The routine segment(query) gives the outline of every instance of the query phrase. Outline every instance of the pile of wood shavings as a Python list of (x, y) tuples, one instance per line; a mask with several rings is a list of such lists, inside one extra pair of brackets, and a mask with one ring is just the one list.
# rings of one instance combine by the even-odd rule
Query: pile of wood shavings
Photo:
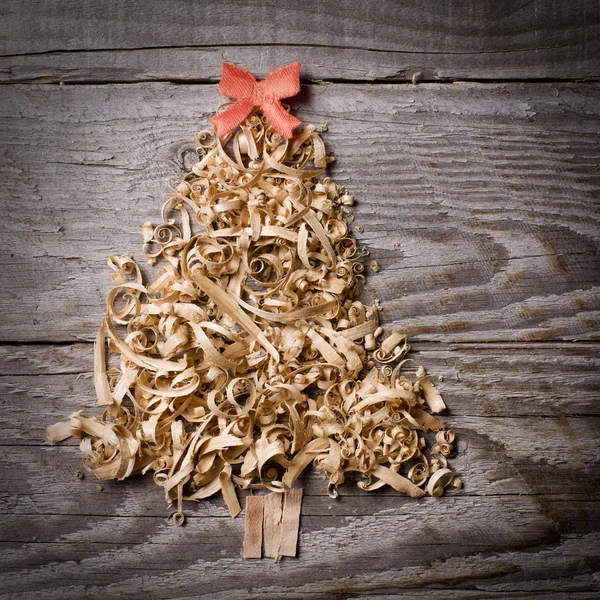
[[(178, 504), (173, 520), (183, 524), (182, 501), (206, 498), (221, 491), (232, 517), (240, 511), (236, 488), (283, 492), (311, 463), (328, 478), (328, 493), (333, 498), (349, 473), (356, 473), (358, 487), (369, 491), (388, 485), (415, 498), (441, 494), (454, 478), (445, 458), (452, 452), (453, 433), (431, 414), (445, 409), (443, 399), (421, 367), (415, 383), (400, 374), (409, 348), (403, 335), (393, 332), (386, 336), (378, 323), (378, 309), (357, 300), (364, 279), (362, 258), (367, 254), (358, 248), (345, 220), (354, 201), (338, 184), (318, 178), (330, 160), (315, 126), (308, 126), (289, 141), (279, 135), (257, 110), (236, 133), (219, 140), (211, 130), (197, 134), (199, 160), (163, 204), (161, 226), (143, 225), (145, 248), (150, 264), (163, 260), (162, 273), (148, 286), (132, 257), (110, 257), (115, 286), (108, 296), (107, 315), (99, 331), (95, 348), (94, 380), (98, 404), (105, 408), (101, 418), (83, 416), (81, 410), (47, 429), (53, 442), (80, 435), (85, 465), (100, 479), (120, 479), (150, 471), (170, 502)], [(110, 350), (120, 356), (120, 367), (106, 370), (105, 337)], [(436, 444), (427, 455), (423, 431), (437, 431)]]

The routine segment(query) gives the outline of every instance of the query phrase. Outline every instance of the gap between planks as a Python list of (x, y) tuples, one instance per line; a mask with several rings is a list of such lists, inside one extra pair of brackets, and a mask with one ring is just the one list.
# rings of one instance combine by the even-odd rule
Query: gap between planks
[(214, 48), (225, 49), (245, 49), (282, 48), (290, 48), (336, 50), (343, 50), (385, 54), (438, 56), (442, 55), (465, 56), (496, 54), (506, 54), (552, 50), (572, 47), (576, 44), (568, 44), (534, 47), (492, 50), (454, 51), (438, 51), (371, 48), (367, 47), (336, 44), (323, 44), (313, 43), (309, 44), (291, 43), (270, 43), (263, 42), (254, 44), (248, 43), (242, 44), (224, 43), (173, 45), (163, 45), (114, 48), (53, 48), (48, 50), (16, 53), (0, 54), (0, 58), (5, 58), (59, 54), (98, 53), (104, 52), (121, 53), (162, 50), (210, 50)]
[[(467, 347), (488, 346), (496, 348), (506, 347), (508, 349), (514, 349), (525, 348), (534, 346), (539, 349), (547, 348), (551, 349), (583, 347), (600, 347), (600, 340), (558, 340), (531, 340), (525, 341), (493, 340), (454, 341), (432, 340), (420, 340), (411, 345), (412, 351), (425, 350), (430, 350), (445, 346), (447, 350), (451, 350), (455, 347)], [(0, 340), (0, 347), (17, 346), (69, 346), (85, 344), (93, 345), (95, 340), (82, 338), (75, 340), (25, 340), (21, 341), (9, 340)], [(398, 329), (383, 322), (380, 325), (385, 329)]]
[[(328, 84), (355, 86), (355, 85), (376, 86), (394, 85), (417, 86), (423, 84), (453, 85), (464, 83), (472, 83), (486, 85), (511, 84), (566, 84), (571, 83), (581, 85), (598, 83), (600, 81), (600, 77), (568, 78), (528, 78), (524, 79), (506, 78), (498, 78), (488, 79), (464, 77), (439, 79), (431, 78), (420, 78), (414, 83), (403, 77), (387, 77), (383, 79), (373, 79), (369, 80), (330, 78), (323, 79), (311, 78), (301, 78), (301, 85), (330, 85)], [(10, 81), (0, 82), (0, 86), (39, 85), (57, 86), (102, 86), (164, 83), (182, 86), (215, 86), (220, 79), (169, 78), (157, 77), (134, 80), (122, 79), (101, 80), (92, 78), (75, 81), (48, 81), (35, 79), (11, 82)]]

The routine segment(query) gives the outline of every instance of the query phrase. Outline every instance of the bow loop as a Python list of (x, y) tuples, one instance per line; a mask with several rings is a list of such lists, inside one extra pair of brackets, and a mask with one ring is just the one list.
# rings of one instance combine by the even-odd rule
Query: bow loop
[(228, 63), (223, 63), (222, 68), (222, 77), (218, 87), (219, 93), (224, 96), (239, 99), (251, 97), (254, 87), (257, 82), (253, 75), (247, 71), (235, 65)]
[(301, 65), (297, 63), (280, 67), (272, 71), (263, 81), (257, 82), (253, 75), (247, 71), (235, 65), (228, 63), (223, 63), (222, 70), (222, 78), (219, 84), (218, 91), (223, 95), (236, 100), (235, 104), (209, 120), (217, 127), (217, 136), (222, 137), (241, 124), (250, 113), (255, 106), (261, 108), (275, 129), (286, 138), (291, 138), (294, 130), (301, 122), (286, 111), (279, 101), (298, 93), (300, 89), (299, 77)]
[(269, 94), (273, 97), (277, 99), (287, 98), (298, 94), (300, 90), (300, 85), (299, 76), (301, 67), (300, 63), (294, 63), (289, 65), (280, 67), (272, 71), (264, 80), (264, 86)]

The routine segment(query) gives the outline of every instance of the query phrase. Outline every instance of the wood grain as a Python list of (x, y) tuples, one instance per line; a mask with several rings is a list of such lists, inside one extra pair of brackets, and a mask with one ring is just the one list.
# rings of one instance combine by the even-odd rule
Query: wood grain
[(263, 516), (264, 556), (270, 558), (278, 558), (279, 543), (281, 537), (283, 494), (273, 492), (264, 495)]
[[(357, 235), (383, 269), (370, 277), (365, 299), (378, 295), (384, 304), (384, 321), (408, 333), (412, 340), (465, 341), (600, 340), (599, 201), (600, 165), (600, 86), (596, 84), (467, 84), (453, 85), (428, 84), (422, 85), (309, 85), (295, 103), (295, 111), (305, 122), (327, 123), (326, 144), (338, 158), (330, 174), (358, 198), (354, 222), (365, 230)], [(141, 224), (156, 219), (164, 192), (182, 176), (183, 164), (192, 158), (194, 132), (201, 128), (219, 100), (215, 87), (144, 84), (132, 86), (8, 86), (0, 107), (4, 169), (0, 175), (2, 217), (0, 229), (5, 281), (0, 300), (2, 341), (92, 341), (101, 318), (110, 280), (104, 265), (108, 254), (132, 252), (141, 260)]]
[[(597, 399), (600, 349), (589, 344), (538, 345), (531, 347), (527, 344), (491, 344), (461, 345), (440, 349), (438, 344), (421, 344), (410, 356), (413, 365), (425, 364), (434, 378), (442, 376), (443, 382), (437, 382), (449, 407), (444, 419), (459, 435), (458, 455), (452, 463), (464, 479), (468, 494), (519, 494), (548, 492), (588, 497), (600, 488), (600, 476), (597, 453), (599, 418)], [(38, 448), (40, 444), (49, 445), (45, 438), (45, 427), (82, 408), (89, 414), (95, 414), (91, 374), (93, 349), (87, 344), (78, 344), (77, 352), (65, 353), (65, 347), (27, 346), (1, 348), (0, 373), (14, 373), (0, 377), (0, 406), (3, 416), (0, 438), (8, 462), (3, 467), (2, 480), (11, 482), (12, 498), (19, 489), (17, 506), (26, 512), (37, 512), (38, 508), (30, 503), (30, 495), (41, 488), (43, 504), (54, 502), (52, 513), (61, 512), (64, 499), (74, 493), (74, 472), (79, 469), (80, 459), (75, 440), (67, 442), (74, 447), (62, 454), (61, 447)], [(135, 507), (142, 514), (163, 514), (163, 502), (153, 483), (138, 493), (149, 501)], [(12, 488), (19, 478), (10, 465), (18, 465), (29, 473), (26, 488)], [(81, 493), (76, 493), (68, 511), (88, 511), (86, 503), (81, 504)], [(110, 497), (121, 484), (104, 484), (103, 498)], [(109, 502), (103, 510), (119, 512), (119, 502)], [(314, 475), (322, 494), (324, 484), (320, 476)], [(351, 487), (344, 494), (354, 495), (360, 491)], [(91, 477), (88, 490), (97, 495)]]
[[(600, 469), (597, 452), (599, 417), (531, 418), (498, 418), (465, 417), (447, 419), (457, 435), (457, 454), (450, 463), (464, 481), (465, 494), (510, 496), (532, 493), (550, 493), (578, 499), (599, 500)], [(78, 507), (85, 491), (109, 503), (105, 508), (94, 507), (93, 514), (121, 514), (118, 500), (125, 485), (128, 492), (141, 498), (123, 514), (149, 514), (159, 516), (165, 514), (166, 508), (159, 488), (148, 478), (143, 484), (136, 480), (126, 484), (102, 483), (102, 494), (97, 494), (95, 477), (87, 477), (85, 486), (76, 479), (76, 471), (81, 470), (81, 456), (75, 444), (52, 447), (40, 446), (44, 438), (38, 438), (38, 444), (10, 444), (3, 446), (2, 472), (7, 482), (12, 482), (9, 496), (19, 500), (14, 512), (37, 512), (41, 506), (53, 514), (62, 513), (86, 514), (91, 508), (84, 503)], [(308, 473), (307, 480), (314, 481), (315, 490), (305, 493), (325, 495), (326, 490), (325, 480), (317, 473)], [(341, 490), (342, 495), (350, 497), (364, 494), (350, 483)], [(352, 505), (352, 511), (371, 510), (372, 499), (362, 507)], [(22, 470), (29, 475), (22, 485), (18, 481)], [(399, 494), (387, 489), (386, 493), (397, 500)], [(66, 497), (73, 495), (73, 502), (66, 502)], [(10, 429), (4, 428), (3, 437), (10, 433)], [(227, 510), (219, 508), (224, 516)]]
[[(0, 562), (4, 576), (1, 598), (79, 598), (101, 598), (107, 594), (152, 598), (306, 598), (351, 597), (355, 594), (393, 594), (406, 588), (417, 596), (420, 589), (437, 586), (456, 591), (456, 598), (473, 597), (482, 598), (530, 597), (553, 598), (558, 592), (587, 592), (589, 599), (599, 590), (594, 574), (598, 557), (598, 503), (585, 503), (577, 509), (586, 516), (586, 533), (559, 533), (554, 516), (566, 508), (563, 501), (544, 497), (545, 516), (533, 496), (510, 498), (431, 499), (381, 512), (372, 506), (370, 516), (304, 516), (297, 560), (241, 561), (240, 553), (244, 521), (221, 518), (189, 518), (185, 528), (179, 528), (162, 518), (43, 516), (29, 516), (25, 534), (23, 518), (6, 517)], [(566, 511), (573, 513), (572, 501)]]
[(66, 3), (60, 0), (25, 0), (4, 5), (0, 52), (0, 82), (73, 82), (158, 81), (193, 82), (219, 80), (222, 60), (239, 63), (261, 76), (276, 66), (299, 60), (303, 65), (303, 77), (309, 80), (410, 81), (416, 73), (422, 80), (577, 79), (600, 77), (600, 5), (588, 0), (561, 2), (499, 0), (486, 4), (473, 0), (411, 2), (386, 0), (367, 6), (348, 0), (337, 1), (308, 0), (300, 6), (289, 0), (276, 2), (247, 0), (225, 3), (212, 0), (195, 4), (193, 8), (183, 0), (167, 2), (123, 0), (116, 5), (108, 0), (100, 0)]
[(288, 490), (285, 495), (281, 525), (281, 536), (278, 554), (281, 557), (287, 556), (290, 557), (295, 557), (297, 553), (297, 548), (300, 524), (300, 517), (302, 505), (303, 488)]
[[(456, 429), (459, 439), (459, 453), (450, 462), (464, 481), (464, 489), (447, 491), (448, 497), (464, 499), (465, 507), (474, 498), (498, 498), (506, 500), (530, 496), (542, 503), (547, 496), (564, 503), (564, 510), (557, 518), (562, 530), (570, 532), (585, 532), (591, 525), (585, 514), (576, 512), (578, 505), (591, 507), (599, 501), (600, 465), (595, 457), (577, 464), (577, 446), (592, 446), (598, 440), (591, 428), (566, 441), (550, 431), (546, 436), (547, 441), (560, 443), (563, 449), (562, 464), (546, 455), (541, 447), (532, 448), (537, 440), (519, 442), (514, 435), (505, 435), (508, 428), (491, 427), (488, 422), (479, 421), (480, 432), (473, 431), (471, 421)], [(134, 478), (125, 482), (99, 481), (90, 473), (79, 479), (75, 473), (81, 469), (81, 454), (76, 446), (44, 447), (3, 446), (0, 468), (4, 483), (1, 498), (3, 519), (9, 515), (21, 517), (26, 524), (31, 515), (55, 515), (87, 517), (91, 520), (112, 517), (151, 517), (167, 519), (173, 509), (167, 506), (162, 490), (148, 477)], [(363, 492), (352, 480), (340, 487), (340, 498), (334, 502), (327, 495), (326, 478), (311, 470), (304, 474), (298, 485), (304, 488), (303, 515), (369, 516), (378, 511), (410, 509), (414, 501), (388, 488), (375, 493)], [(187, 518), (230, 518), (221, 496), (183, 506)], [(440, 511), (444, 501), (437, 500), (427, 506)], [(248, 494), (240, 491), (240, 500)], [(485, 521), (479, 525), (484, 528), (489, 523)]]
[[(405, 371), (412, 377), (420, 364), (424, 365), (448, 401), (450, 415), (459, 416), (571, 416), (600, 415), (597, 394), (600, 383), (600, 346), (588, 343), (541, 343), (445, 344), (421, 342), (413, 345)], [(94, 402), (92, 378), (93, 364), (93, 347), (89, 344), (62, 344), (0, 345), (0, 397), (14, 397), (7, 403), (17, 409), (27, 403), (38, 411), (45, 404), (51, 409), (67, 411), (78, 403), (91, 408)]]
[[(152, 600), (426, 600), (596, 600), (600, 593), (600, 406), (600, 268), (600, 83), (600, 62), (600, 4), (587, 0), (478, 2), (474, 0), (359, 3), (342, 0), (201, 2), (24, 0), (0, 5), (0, 159), (0, 259), (3, 269), (0, 312), (0, 600), (67, 600), (121, 598)], [(293, 100), (293, 111), (305, 121), (328, 127), (323, 139), (337, 160), (328, 173), (356, 196), (354, 232), (382, 267), (369, 275), (364, 297), (382, 299), (384, 323), (407, 332), (414, 347), (407, 371), (424, 364), (450, 407), (443, 418), (457, 433), (456, 455), (450, 461), (465, 483), (442, 498), (409, 499), (388, 488), (369, 494), (348, 481), (335, 501), (328, 497), (324, 477), (310, 470), (297, 482), (305, 490), (297, 559), (242, 561), (244, 518), (231, 519), (220, 496), (185, 507), (186, 526), (174, 526), (161, 490), (148, 476), (117, 483), (75, 474), (82, 466), (76, 440), (53, 446), (44, 439), (44, 427), (83, 407), (93, 415), (92, 345), (110, 286), (107, 255), (132, 252), (141, 260), (141, 224), (157, 218), (163, 195), (194, 159), (193, 138), (222, 100), (216, 90), (223, 60), (238, 63), (261, 77), (279, 64), (301, 61), (304, 92)], [(402, 85), (414, 80), (447, 83)]]
[(53, 446), (43, 440), (43, 426), (84, 405), (92, 409), (91, 345), (62, 346), (36, 345), (0, 347), (0, 380), (3, 421), (0, 425), (0, 495), (2, 526), (0, 565), (3, 598), (101, 598), (107, 594), (151, 598), (369, 598), (375, 596), (421, 598), (424, 589), (436, 586), (436, 598), (591, 598), (598, 591), (597, 572), (600, 523), (600, 460), (597, 454), (599, 418), (597, 411), (598, 349), (595, 344), (458, 344), (444, 348), (440, 344), (422, 343), (411, 355), (416, 364), (425, 363), (434, 377), (442, 374), (449, 421), (457, 432), (457, 456), (451, 461), (466, 485), (440, 498), (409, 499), (388, 489), (371, 495), (350, 484), (342, 486), (339, 500), (329, 499), (322, 476), (310, 470), (298, 483), (304, 490), (298, 560), (242, 562), (243, 519), (231, 520), (220, 497), (185, 506), (186, 525), (179, 529), (167, 518), (170, 511), (159, 488), (148, 477), (122, 482), (99, 482), (90, 474), (79, 480), (80, 453), (74, 442)]
[(243, 557), (247, 559), (260, 559), (262, 556), (262, 552), (263, 526), (262, 528), (264, 500), (262, 495), (254, 496), (250, 495), (246, 497), (244, 528)]

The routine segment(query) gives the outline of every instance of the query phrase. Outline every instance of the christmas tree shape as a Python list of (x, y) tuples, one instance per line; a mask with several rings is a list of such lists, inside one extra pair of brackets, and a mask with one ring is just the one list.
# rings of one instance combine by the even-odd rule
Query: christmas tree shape
[[(183, 500), (197, 501), (221, 492), (232, 516), (241, 512), (236, 489), (285, 492), (310, 464), (325, 476), (329, 495), (336, 498), (339, 486), (350, 474), (364, 491), (387, 485), (414, 498), (441, 494), (449, 484), (461, 485), (447, 465), (454, 436), (433, 414), (446, 408), (441, 397), (422, 367), (413, 382), (402, 373), (409, 347), (402, 333), (385, 333), (378, 323), (379, 306), (365, 306), (359, 298), (365, 277), (362, 251), (347, 226), (354, 197), (322, 174), (331, 159), (315, 126), (301, 124), (280, 101), (298, 92), (300, 64), (278, 68), (261, 83), (241, 68), (225, 64), (219, 91), (233, 99), (211, 121), (216, 127), (197, 134), (199, 160), (165, 201), (161, 225), (143, 224), (143, 234), (148, 263), (160, 265), (160, 274), (147, 284), (131, 256), (109, 257), (115, 286), (108, 296), (108, 308), (95, 344), (94, 383), (101, 417), (87, 417), (80, 411), (47, 429), (52, 442), (80, 435), (84, 463), (101, 481), (150, 472), (170, 503), (176, 504), (173, 521), (183, 524)], [(106, 336), (109, 351), (119, 357), (119, 367), (106, 369)], [(428, 450), (423, 431), (437, 433)], [(260, 508), (260, 518), (272, 518)]]

